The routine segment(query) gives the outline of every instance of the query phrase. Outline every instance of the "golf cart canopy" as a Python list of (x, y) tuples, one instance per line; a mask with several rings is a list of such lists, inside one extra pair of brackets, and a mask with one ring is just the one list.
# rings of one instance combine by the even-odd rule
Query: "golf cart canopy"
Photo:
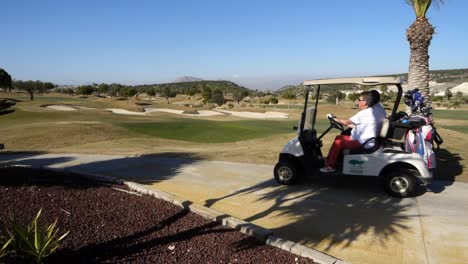
[(317, 85), (336, 84), (351, 84), (370, 85), (374, 85), (397, 84), (401, 84), (401, 80), (400, 77), (357, 77), (353, 78), (340, 78), (328, 79), (308, 80), (304, 81), (303, 84), (305, 86)]

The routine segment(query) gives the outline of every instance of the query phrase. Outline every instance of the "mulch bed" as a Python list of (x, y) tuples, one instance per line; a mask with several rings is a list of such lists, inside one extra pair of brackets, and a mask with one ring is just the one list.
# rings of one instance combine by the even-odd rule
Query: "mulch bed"
[(17, 220), (25, 225), (31, 222), (41, 207), (43, 212), (39, 221), (44, 226), (58, 219), (59, 234), (70, 231), (57, 251), (46, 259), (46, 263), (313, 263), (313, 261), (264, 244), (235, 230), (223, 226), (169, 203), (147, 195), (139, 196), (119, 191), (112, 188), (128, 189), (121, 185), (108, 185), (92, 181), (73, 174), (21, 168), (0, 168), (0, 230), (10, 227), (10, 216), (14, 215)]

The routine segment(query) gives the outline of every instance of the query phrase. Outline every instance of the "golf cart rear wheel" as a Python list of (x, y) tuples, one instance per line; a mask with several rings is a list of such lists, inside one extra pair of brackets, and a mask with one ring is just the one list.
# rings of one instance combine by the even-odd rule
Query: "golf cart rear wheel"
[(395, 197), (403, 198), (408, 197), (414, 194), (415, 188), (415, 180), (412, 174), (408, 171), (400, 169), (396, 169), (386, 175), (385, 180), (385, 189), (388, 194)]
[(281, 161), (276, 164), (276, 165), (274, 169), (274, 175), (277, 182), (281, 184), (288, 185), (292, 184), (296, 179), (298, 176), (298, 171), (296, 166), (293, 162), (289, 161)]

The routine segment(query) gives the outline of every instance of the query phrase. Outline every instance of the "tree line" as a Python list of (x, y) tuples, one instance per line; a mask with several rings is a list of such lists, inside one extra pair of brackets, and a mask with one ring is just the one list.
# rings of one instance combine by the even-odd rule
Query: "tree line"
[(178, 94), (185, 94), (191, 96), (198, 94), (202, 95), (204, 103), (215, 103), (219, 105), (223, 104), (228, 93), (238, 103), (244, 98), (248, 96), (263, 96), (265, 93), (257, 90), (254, 91), (229, 81), (200, 81), (190, 82), (168, 83), (148, 85), (140, 85), (132, 86), (115, 83), (110, 84), (104, 83), (98, 84), (82, 85), (74, 87), (61, 87), (50, 82), (13, 80), (6, 70), (0, 68), (0, 88), (3, 88), (10, 92), (14, 89), (26, 91), (30, 95), (30, 100), (34, 100), (34, 94), (40, 94), (52, 91), (65, 94), (88, 96), (94, 94), (98, 96), (122, 97), (129, 98), (144, 93), (150, 96), (160, 96), (166, 98), (167, 102)]

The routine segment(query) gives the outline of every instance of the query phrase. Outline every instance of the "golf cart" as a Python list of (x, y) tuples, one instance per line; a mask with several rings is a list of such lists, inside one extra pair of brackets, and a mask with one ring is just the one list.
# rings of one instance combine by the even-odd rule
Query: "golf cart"
[[(324, 166), (324, 158), (321, 151), (322, 143), (321, 139), (333, 128), (340, 129), (343, 134), (345, 130), (342, 124), (338, 122), (332, 114), (326, 115), (331, 125), (318, 137), (315, 125), (321, 85), (347, 84), (368, 86), (385, 85), (393, 85), (397, 87), (397, 96), (390, 116), (384, 120), (380, 134), (370, 140), (375, 140), (374, 148), (368, 149), (362, 148), (358, 150), (344, 150), (342, 162), (337, 165), (335, 174), (346, 176), (357, 175), (375, 177), (382, 177), (384, 184), (384, 188), (390, 196), (401, 197), (407, 197), (413, 195), (418, 184), (428, 185), (433, 177), (421, 155), (405, 151), (403, 143), (399, 142), (404, 136), (406, 131), (414, 125), (406, 120), (402, 121), (401, 117), (404, 112), (397, 112), (403, 92), (400, 78), (390, 77), (362, 77), (358, 78), (347, 78), (304, 81), (302, 85), (306, 86), (304, 108), (300, 120), (299, 127), (295, 127), (298, 136), (288, 142), (284, 147), (279, 156), (279, 160), (274, 169), (274, 177), (280, 184), (289, 185), (295, 182), (299, 176), (320, 174), (320, 168)], [(315, 107), (308, 107), (308, 101), (312, 86), (315, 90)]]

